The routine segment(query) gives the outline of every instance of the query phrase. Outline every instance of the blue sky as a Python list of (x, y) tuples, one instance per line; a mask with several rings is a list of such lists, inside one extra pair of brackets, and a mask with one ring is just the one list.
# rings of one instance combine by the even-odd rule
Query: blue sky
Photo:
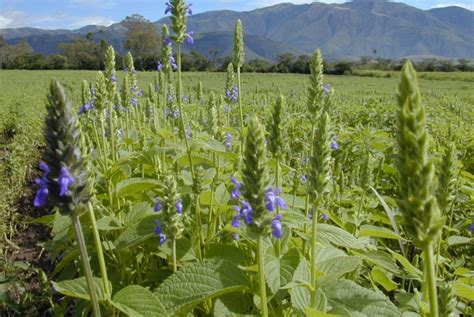
[[(53, 29), (61, 28), (70, 29), (75, 29), (89, 24), (106, 25), (121, 21), (126, 16), (137, 12), (153, 22), (163, 17), (166, 2), (162, 0), (45, 0), (0, 0), (0, 28), (22, 27), (26, 26)], [(298, 0), (294, 1), (276, 0), (252, 0), (248, 1), (238, 0), (192, 0), (194, 13), (212, 10), (227, 9), (239, 11), (246, 11), (283, 2), (291, 2), (297, 4), (313, 2), (309, 0)], [(427, 9), (452, 5), (462, 6), (474, 11), (474, 0), (397, 0), (422, 9)], [(347, 1), (341, 0), (324, 0), (320, 2), (333, 3), (342, 3)]]

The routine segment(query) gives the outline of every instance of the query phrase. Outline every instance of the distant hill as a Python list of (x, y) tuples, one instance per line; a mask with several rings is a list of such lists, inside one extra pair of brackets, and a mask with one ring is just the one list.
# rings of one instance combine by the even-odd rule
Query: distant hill
[[(351, 59), (365, 56), (391, 58), (420, 55), (450, 58), (474, 58), (474, 12), (460, 7), (449, 7), (423, 10), (400, 3), (377, 0), (357, 0), (341, 4), (328, 4), (317, 2), (299, 5), (284, 3), (247, 12), (237, 12), (226, 10), (207, 12), (188, 17), (188, 29), (195, 32), (195, 43), (193, 47), (186, 46), (185, 50), (195, 49), (208, 57), (210, 49), (217, 49), (217, 57), (232, 55), (232, 34), (236, 20), (241, 19), (244, 27), (246, 51), (246, 59), (260, 58), (274, 61), (278, 55), (288, 52), (298, 55), (310, 53), (318, 47), (328, 59)], [(92, 32), (95, 40), (106, 39), (121, 52), (126, 30), (120, 22), (107, 27), (99, 26), (86, 26), (77, 30), (43, 30), (31, 28), (7, 29), (0, 30), (0, 34), (8, 43), (16, 43), (25, 38), (35, 51), (47, 54), (58, 53), (58, 43), (71, 41), (74, 37)], [(158, 31), (162, 23), (168, 23), (169, 17), (155, 22)]]

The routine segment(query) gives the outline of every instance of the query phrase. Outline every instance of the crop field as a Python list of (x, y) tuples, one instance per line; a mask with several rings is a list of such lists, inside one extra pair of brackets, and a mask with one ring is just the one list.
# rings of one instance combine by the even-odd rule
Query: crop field
[[(158, 72), (135, 72), (131, 54), (124, 70), (117, 70), (113, 48), (108, 48), (105, 71), (0, 71), (0, 218), (1, 234), (0, 307), (6, 315), (109, 316), (471, 316), (474, 312), (474, 212), (474, 87), (471, 76), (418, 78), (409, 63), (396, 77), (322, 76), (322, 59), (317, 51), (313, 57), (310, 75), (239, 73), (239, 57), (226, 73), (182, 73), (174, 70), (170, 61)], [(25, 235), (33, 227), (37, 229), (29, 245), (41, 249), (33, 258), (25, 255)]]

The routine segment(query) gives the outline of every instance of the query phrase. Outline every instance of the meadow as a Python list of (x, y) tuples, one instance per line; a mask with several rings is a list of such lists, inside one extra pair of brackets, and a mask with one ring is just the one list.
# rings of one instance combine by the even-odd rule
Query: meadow
[[(474, 86), (468, 75), (457, 78), (437, 74), (436, 80), (412, 79), (410, 71), (387, 78), (348, 76), (322, 76), (320, 59), (313, 57), (312, 76), (242, 73), (239, 90), (239, 77), (232, 66), (227, 73), (173, 73), (171, 63), (159, 72), (134, 72), (131, 55), (126, 70), (116, 70), (112, 49), (108, 50), (105, 72), (73, 71), (1, 71), (0, 75), (1, 233), (2, 270), (0, 277), (0, 298), (8, 314), (38, 314), (18, 273), (31, 271), (39, 277), (41, 300), (48, 304), (50, 314), (63, 315), (99, 314), (141, 316), (432, 316), (435, 308), (441, 316), (471, 315), (474, 290), (473, 210), (474, 152)], [(9, 261), (17, 250), (15, 238), (32, 223), (44, 225), (51, 233), (50, 240), (38, 241), (50, 257), (51, 269), (45, 273), (24, 261)], [(405, 124), (416, 131), (419, 152), (406, 150), (410, 144), (399, 131), (403, 128), (398, 112), (406, 97), (412, 107)], [(422, 175), (414, 187), (408, 181), (410, 172)], [(400, 201), (412, 204), (409, 216)], [(440, 296), (433, 307), (433, 286)], [(419, 87), (421, 102), (413, 94)], [(426, 252), (428, 244), (435, 252)]]

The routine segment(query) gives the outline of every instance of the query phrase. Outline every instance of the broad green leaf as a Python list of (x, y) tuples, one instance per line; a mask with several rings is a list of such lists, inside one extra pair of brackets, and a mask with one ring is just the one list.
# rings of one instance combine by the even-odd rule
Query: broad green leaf
[(319, 311), (309, 307), (305, 307), (305, 316), (308, 317), (339, 317), (342, 315), (339, 315), (331, 314)]
[(217, 188), (215, 194), (215, 200), (217, 204), (224, 205), (229, 201), (230, 196), (224, 183), (221, 183)]
[[(52, 282), (54, 289), (58, 292), (64, 295), (81, 299), (90, 300), (89, 291), (88, 286), (84, 277), (72, 280), (68, 280), (57, 282)], [(103, 301), (107, 300), (107, 298), (102, 279), (95, 277), (93, 279), (94, 283), (94, 287), (99, 301)], [(113, 289), (111, 284), (109, 281), (109, 289)]]
[[(300, 257), (299, 251), (295, 248), (291, 249), (285, 254), (280, 258), (279, 258), (270, 252), (265, 253), (265, 276), (268, 286), (271, 290), (274, 295), (277, 293), (281, 286), (284, 286), (290, 282), (291, 282), (296, 269), (299, 263)], [(270, 247), (269, 250), (273, 250)]]
[(359, 236), (364, 237), (364, 236), (382, 238), (393, 239), (397, 239), (395, 240), (403, 239), (399, 235), (392, 231), (387, 228), (383, 227), (368, 225), (364, 225), (360, 227), (360, 229)]
[(113, 297), (112, 302), (113, 306), (122, 312), (132, 317), (137, 316), (137, 317), (141, 316), (148, 317), (157, 316), (155, 317), (164, 316), (167, 314), (161, 302), (149, 290), (137, 285), (129, 285), (115, 294)]
[(215, 259), (202, 262), (193, 263), (185, 266), (165, 280), (154, 292), (155, 296), (163, 302), (166, 309), (170, 315), (175, 314), (203, 301), (229, 293), (244, 291), (250, 289), (250, 284), (244, 272), (233, 263), (225, 260)]
[[(294, 310), (301, 313), (304, 313), (305, 309), (309, 304), (310, 298), (310, 292), (308, 288), (304, 285), (300, 284), (302, 286), (296, 286), (289, 289), (289, 291), (291, 298), (291, 303)], [(309, 265), (307, 261), (303, 257), (295, 272), (293, 278), (293, 282), (300, 283), (300, 281), (309, 281), (311, 276), (310, 274)]]
[(361, 265), (362, 259), (358, 257), (352, 256), (339, 256), (334, 258), (333, 258), (317, 263), (317, 267), (318, 271), (324, 272), (332, 278), (339, 277), (345, 274), (353, 271), (357, 269)]
[(233, 245), (218, 243), (214, 244), (211, 244), (206, 254), (206, 258), (221, 258), (229, 261), (236, 264), (240, 264), (243, 262), (250, 260), (248, 253), (241, 249)]
[(414, 266), (403, 256), (393, 251), (389, 250), (392, 255), (392, 257), (396, 260), (404, 267), (407, 272), (411, 274), (412, 277), (418, 279), (418, 280), (422, 280), (423, 274), (419, 269)]
[(160, 181), (153, 179), (135, 178), (131, 178), (123, 181), (116, 185), (115, 194), (118, 197), (128, 196), (136, 193), (140, 193), (147, 190), (154, 189), (159, 189), (161, 185)]
[(366, 261), (379, 266), (390, 272), (395, 274), (400, 275), (401, 273), (393, 257), (388, 253), (384, 251), (380, 250), (372, 250), (365, 252), (360, 252), (354, 251), (354, 253), (362, 258)]
[[(212, 161), (208, 158), (204, 156), (196, 155), (191, 155), (191, 160), (194, 165), (198, 165), (204, 163), (210, 165), (212, 165)], [(189, 158), (187, 154), (186, 154), (184, 155), (183, 155), (177, 159), (178, 164), (178, 168), (181, 168), (189, 166)]]
[(447, 242), (450, 247), (453, 246), (466, 244), (471, 243), (474, 239), (472, 238), (465, 237), (461, 236), (450, 236), (447, 238)]
[(259, 314), (255, 307), (253, 300), (253, 296), (248, 293), (232, 293), (221, 296), (217, 299), (214, 306), (214, 316), (224, 316), (228, 317), (235, 316), (259, 316)]
[(98, 230), (105, 231), (121, 229), (123, 226), (123, 222), (118, 219), (112, 216), (105, 216), (103, 217), (97, 221), (97, 226)]
[(337, 308), (347, 310), (351, 313), (351, 316), (372, 316), (377, 317), (381, 316), (388, 317), (397, 317), (402, 315), (395, 305), (384, 295), (365, 288), (351, 281), (343, 279), (334, 279), (327, 282), (321, 286), (328, 299), (329, 303), (333, 308)]
[(317, 235), (319, 239), (326, 241), (337, 246), (344, 247), (351, 249), (364, 250), (366, 249), (366, 245), (363, 244), (352, 235), (346, 231), (342, 229), (332, 225), (324, 224), (317, 224)]
[(385, 270), (384, 271), (381, 267), (375, 266), (371, 271), (371, 276), (374, 281), (379, 284), (387, 291), (391, 291), (397, 289), (398, 284), (391, 280), (391, 279)]
[(470, 301), (474, 301), (474, 287), (470, 285), (464, 283), (458, 282), (452, 282), (451, 284), (453, 288), (454, 292), (456, 296), (462, 297)]
[(156, 236), (154, 232), (156, 224), (155, 226), (154, 220), (156, 219), (156, 216), (152, 214), (146, 216), (140, 220), (133, 223), (126, 228), (114, 242), (117, 250), (123, 250), (131, 247), (141, 243)]

